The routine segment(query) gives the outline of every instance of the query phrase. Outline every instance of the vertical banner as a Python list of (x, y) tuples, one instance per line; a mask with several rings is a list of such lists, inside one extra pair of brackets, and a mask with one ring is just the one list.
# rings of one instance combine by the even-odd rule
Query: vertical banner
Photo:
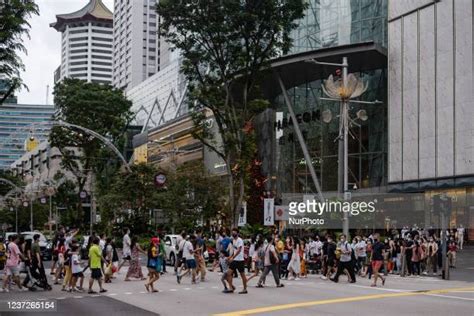
[(245, 201), (241, 203), (243, 204), (242, 205), (240, 209), (238, 223), (238, 227), (242, 227), (246, 225), (247, 223), (247, 205)]
[(264, 199), (264, 226), (273, 226), (274, 224), (274, 199), (272, 198), (267, 198), (269, 199)]

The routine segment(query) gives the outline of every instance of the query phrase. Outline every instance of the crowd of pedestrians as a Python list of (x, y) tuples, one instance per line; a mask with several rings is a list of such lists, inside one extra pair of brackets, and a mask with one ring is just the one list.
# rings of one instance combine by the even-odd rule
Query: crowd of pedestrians
[[(249, 236), (245, 240), (237, 228), (231, 230), (223, 229), (216, 235), (215, 242), (216, 257), (209, 271), (221, 273), (220, 280), (223, 286), (223, 293), (230, 294), (236, 291), (236, 278), (240, 278), (243, 286), (238, 294), (247, 294), (249, 283), (255, 279), (254, 287), (261, 288), (267, 286), (266, 278), (271, 271), (276, 288), (285, 287), (281, 280), (297, 281), (311, 274), (319, 274), (321, 279), (339, 282), (341, 276), (346, 276), (349, 283), (355, 283), (357, 278), (367, 278), (372, 280), (372, 286), (384, 285), (388, 274), (397, 274), (401, 276), (437, 275), (441, 271), (443, 255), (439, 231), (432, 229), (423, 230), (415, 226), (411, 228), (394, 229), (383, 237), (377, 233), (355, 236), (350, 240), (343, 234), (321, 236), (317, 234), (299, 237), (288, 235), (284, 237), (278, 234)], [(114, 239), (103, 234), (99, 236), (93, 233), (80, 244), (76, 236), (80, 230), (60, 228), (53, 239), (52, 265), (49, 279), (46, 274), (41, 253), (38, 234), (27, 240), (20, 235), (10, 235), (7, 242), (0, 238), (0, 267), (3, 277), (2, 291), (7, 292), (15, 285), (21, 291), (41, 289), (51, 290), (48, 279), (64, 291), (97, 293), (93, 287), (97, 283), (99, 293), (105, 293), (104, 284), (114, 282), (123, 266), (129, 266), (123, 281), (142, 280), (148, 293), (158, 292), (155, 284), (166, 271), (166, 250), (163, 235), (158, 233), (150, 239), (147, 247), (143, 249), (128, 228), (124, 229), (122, 240), (122, 252), (120, 257)], [(186, 276), (190, 276), (190, 283), (206, 282), (207, 266), (204, 255), (210, 245), (200, 230), (190, 233), (182, 232), (177, 238), (175, 245), (176, 258), (174, 269), (177, 283), (181, 284)], [(456, 253), (463, 248), (465, 231), (462, 226), (457, 229), (445, 232), (448, 264), (453, 269), (456, 265)], [(146, 256), (147, 276), (143, 274), (140, 255)], [(86, 270), (89, 274), (88, 289), (83, 289)], [(25, 275), (23, 280), (19, 277), (22, 271)]]

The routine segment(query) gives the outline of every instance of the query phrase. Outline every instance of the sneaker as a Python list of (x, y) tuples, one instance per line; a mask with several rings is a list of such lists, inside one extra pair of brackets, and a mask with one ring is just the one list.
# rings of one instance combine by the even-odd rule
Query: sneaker
[(98, 292), (103, 293), (107, 292), (107, 290), (106, 289), (102, 289)]
[(298, 281), (301, 279), (298, 277), (297, 277), (293, 280)]
[(320, 278), (323, 280), (327, 280), (328, 278), (326, 276), (322, 275), (321, 276)]
[(284, 287), (284, 284), (281, 283), (277, 285), (277, 288), (281, 288)]
[(179, 275), (175, 276), (177, 277), (177, 283), (180, 284), (181, 280), (181, 276)]
[(237, 293), (239, 294), (248, 294), (248, 291), (247, 290), (243, 290), (239, 292)]
[(23, 292), (29, 291), (29, 289), (25, 287), (23, 287), (19, 289), (22, 293)]

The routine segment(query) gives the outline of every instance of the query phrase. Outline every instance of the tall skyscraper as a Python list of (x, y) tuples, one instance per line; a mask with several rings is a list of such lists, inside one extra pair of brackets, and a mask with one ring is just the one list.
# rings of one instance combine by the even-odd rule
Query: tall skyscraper
[(160, 46), (168, 46), (159, 38), (158, 31), (160, 19), (155, 10), (156, 0), (115, 0), (114, 17), (114, 26), (113, 85), (118, 88), (129, 90), (152, 76), (160, 70), (160, 65), (166, 64), (166, 61), (160, 59)]
[(92, 0), (83, 8), (73, 13), (57, 15), (57, 21), (49, 25), (62, 33), (62, 46), (61, 65), (55, 73), (55, 81), (59, 81), (66, 77), (72, 78), (76, 78), (93, 82), (108, 84), (112, 82), (113, 25), (113, 13), (103, 4), (101, 0)]

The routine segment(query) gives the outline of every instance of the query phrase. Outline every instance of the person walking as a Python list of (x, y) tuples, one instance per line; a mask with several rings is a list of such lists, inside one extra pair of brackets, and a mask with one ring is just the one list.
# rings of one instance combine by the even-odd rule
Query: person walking
[(344, 273), (344, 269), (349, 273), (350, 279), (350, 283), (355, 283), (356, 281), (352, 259), (352, 249), (346, 239), (346, 235), (341, 235), (340, 240), (339, 247), (341, 251), (341, 255), (339, 261), (338, 268), (335, 276), (330, 280), (337, 283), (340, 275)]
[(279, 257), (278, 253), (275, 248), (273, 240), (274, 240), (270, 235), (267, 239), (267, 246), (265, 247), (264, 264), (264, 269), (262, 275), (261, 275), (256, 288), (263, 288), (263, 284), (265, 283), (266, 277), (269, 273), (271, 271), (275, 281), (276, 287), (280, 288), (285, 286), (280, 282), (279, 274), (280, 276), (279, 265)]
[(233, 293), (235, 290), (235, 286), (233, 286), (233, 275), (234, 271), (238, 271), (242, 279), (243, 286), (243, 290), (238, 293), (241, 294), (248, 294), (247, 287), (247, 279), (245, 274), (244, 253), (244, 244), (242, 238), (239, 237), (239, 232), (237, 228), (232, 229), (232, 238), (233, 238), (232, 242), (233, 254), (229, 258), (229, 264), (230, 262), (229, 270), (227, 274), (227, 280), (230, 288), (224, 293)]
[(124, 229), (124, 235), (122, 241), (122, 260), (119, 265), (117, 271), (118, 273), (123, 266), (127, 261), (130, 265), (131, 257), (131, 246), (130, 229), (126, 227)]
[(297, 238), (290, 238), (291, 242), (290, 243), (292, 248), (290, 262), (289, 260), (287, 271), (288, 269), (288, 279), (291, 280), (299, 280), (300, 270), (301, 266), (300, 253), (300, 248), (299, 239)]
[[(77, 245), (73, 245), (71, 251), (72, 249), (71, 266), (72, 276), (70, 292), (75, 291), (73, 292), (78, 292), (82, 293), (83, 291), (84, 276), (80, 258), (79, 253), (79, 246)], [(77, 287), (77, 283), (79, 280), (79, 287)]]
[(105, 260), (102, 255), (99, 244), (99, 238), (95, 237), (92, 241), (92, 244), (89, 249), (89, 265), (91, 272), (89, 283), (89, 287), (88, 294), (95, 294), (98, 292), (93, 291), (92, 288), (95, 280), (99, 285), (100, 293), (105, 293), (107, 290), (104, 289), (102, 285), (102, 264)]
[(147, 292), (159, 292), (154, 287), (154, 283), (159, 279), (161, 270), (162, 262), (160, 250), (161, 249), (160, 244), (160, 239), (154, 236), (151, 240), (150, 246), (148, 250), (147, 267), (149, 272), (148, 279), (145, 285)]
[(195, 235), (190, 235), (189, 240), (185, 238), (183, 245), (183, 258), (186, 260), (185, 269), (183, 273), (178, 272), (177, 277), (177, 283), (180, 284), (181, 282), (182, 277), (190, 273), (192, 278), (192, 284), (196, 284), (196, 268), (197, 266), (194, 254), (194, 248), (193, 243), (196, 239)]
[(380, 236), (379, 234), (374, 234), (374, 243), (372, 246), (372, 251), (371, 262), (372, 272), (374, 276), (374, 280), (372, 284), (371, 285), (372, 287), (376, 287), (378, 278), (382, 279), (382, 285), (385, 285), (385, 278), (379, 274), (379, 271), (383, 264), (384, 258), (385, 245), (379, 240)]
[(252, 258), (253, 274), (247, 279), (247, 283), (248, 282), (252, 279), (258, 276), (261, 271), (263, 271), (264, 267), (264, 258), (265, 254), (264, 247), (264, 242), (263, 238), (259, 238), (255, 243), (253, 246), (254, 246), (254, 250)]
[(194, 251), (197, 267), (197, 273), (198, 275), (199, 273), (201, 282), (205, 282), (206, 270), (206, 265), (204, 257), (204, 253), (206, 250), (206, 245), (204, 240), (202, 237), (202, 233), (199, 229), (196, 234), (196, 247)]
[(7, 251), (8, 257), (6, 261), (5, 268), (3, 283), (3, 292), (9, 292), (9, 286), (11, 279), (16, 284), (21, 291), (27, 291), (27, 289), (22, 286), (20, 280), (20, 271), (19, 266), (20, 260), (24, 260), (25, 258), (18, 247), (19, 239), (17, 235), (12, 235), (14, 236), (9, 236), (9, 242), (7, 247)]
[(147, 279), (143, 276), (142, 270), (140, 264), (140, 253), (147, 254), (140, 246), (137, 241), (137, 239), (134, 235), (131, 240), (131, 246), (130, 244), (131, 252), (131, 256), (130, 265), (125, 278), (125, 281), (131, 281), (130, 278), (134, 278), (142, 280), (143, 280)]

